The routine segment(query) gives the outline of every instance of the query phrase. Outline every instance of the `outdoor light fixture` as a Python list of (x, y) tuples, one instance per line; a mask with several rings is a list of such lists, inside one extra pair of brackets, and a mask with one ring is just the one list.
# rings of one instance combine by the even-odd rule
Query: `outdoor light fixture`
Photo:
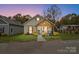
[(38, 21), (41, 19), (37, 18), (37, 22)]

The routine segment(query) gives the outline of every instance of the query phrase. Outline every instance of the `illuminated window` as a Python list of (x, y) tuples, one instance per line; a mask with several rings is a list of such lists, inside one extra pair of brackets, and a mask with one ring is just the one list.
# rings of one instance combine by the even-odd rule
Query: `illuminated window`
[(32, 26), (29, 26), (29, 33), (32, 34)]
[(44, 27), (44, 32), (48, 33), (47, 32), (47, 26)]

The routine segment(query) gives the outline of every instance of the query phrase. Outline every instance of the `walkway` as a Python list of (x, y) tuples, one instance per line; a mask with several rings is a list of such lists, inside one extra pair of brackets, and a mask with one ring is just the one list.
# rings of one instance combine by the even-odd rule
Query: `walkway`
[(47, 41), (42, 37), (43, 36), (39, 34), (37, 38), (37, 41)]

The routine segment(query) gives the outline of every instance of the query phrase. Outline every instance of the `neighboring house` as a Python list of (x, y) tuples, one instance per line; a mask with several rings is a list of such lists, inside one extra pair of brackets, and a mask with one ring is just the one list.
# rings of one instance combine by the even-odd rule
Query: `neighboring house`
[(9, 19), (8, 18), (4, 16), (0, 16), (0, 33), (2, 33), (8, 35), (12, 35), (16, 34), (23, 33), (24, 29), (24, 26), (19, 22), (15, 20)]
[(60, 31), (63, 32), (73, 32), (74, 33), (75, 32), (79, 33), (79, 25), (63, 25), (60, 27)]
[(39, 32), (38, 31), (41, 33), (48, 33), (49, 31), (52, 32), (52, 30), (54, 27), (54, 23), (51, 21), (47, 19), (45, 19), (41, 16), (40, 15), (36, 15), (36, 16), (24, 23), (24, 34), (29, 34), (27, 33), (32, 34), (35, 32)]

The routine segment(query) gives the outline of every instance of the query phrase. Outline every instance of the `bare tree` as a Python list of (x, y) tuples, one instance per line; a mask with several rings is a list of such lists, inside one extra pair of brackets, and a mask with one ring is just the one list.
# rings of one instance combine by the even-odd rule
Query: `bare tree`
[(52, 5), (46, 10), (44, 10), (44, 17), (45, 17), (53, 21), (54, 23), (58, 18), (59, 20), (60, 15), (61, 17), (61, 12), (60, 8), (56, 5)]

